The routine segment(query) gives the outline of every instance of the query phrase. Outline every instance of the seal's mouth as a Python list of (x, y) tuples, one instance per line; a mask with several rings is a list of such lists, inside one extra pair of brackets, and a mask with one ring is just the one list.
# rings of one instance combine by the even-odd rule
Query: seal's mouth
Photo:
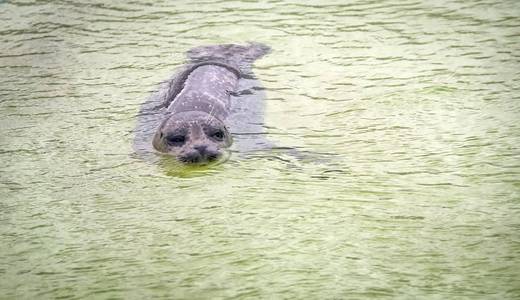
[(186, 164), (209, 164), (217, 160), (220, 156), (221, 155), (214, 154), (213, 155), (209, 155), (205, 157), (196, 157), (192, 156), (188, 157), (179, 157), (178, 159), (181, 163)]
[(223, 151), (207, 153), (197, 151), (188, 155), (183, 155), (177, 156), (177, 160), (181, 163), (185, 165), (211, 165), (223, 163), (229, 159), (230, 155), (229, 151)]

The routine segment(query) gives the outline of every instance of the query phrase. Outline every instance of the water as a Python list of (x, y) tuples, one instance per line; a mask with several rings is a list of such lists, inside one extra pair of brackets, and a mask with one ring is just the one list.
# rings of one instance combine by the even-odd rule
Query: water
[[(66, 298), (124, 299), (352, 299), (375, 298), (476, 299), (520, 299), (520, 67), (520, 4), (516, 1), (385, 1), (333, 2), (269, 1), (258, 3), (246, 0), (213, 2), (4, 1), (0, 6), (0, 231), (0, 299)], [(275, 50), (256, 63), (255, 72), (266, 89), (266, 136), (280, 147), (336, 155), (299, 159), (282, 151), (263, 152), (247, 159), (235, 156), (220, 166), (177, 173), (166, 165), (142, 160), (132, 154), (133, 131), (139, 106), (183, 61), (183, 53), (196, 45), (252, 41), (267, 43)]]

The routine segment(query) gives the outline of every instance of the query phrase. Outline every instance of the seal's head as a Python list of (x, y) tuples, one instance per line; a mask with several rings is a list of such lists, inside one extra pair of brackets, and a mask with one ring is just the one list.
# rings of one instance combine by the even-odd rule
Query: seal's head
[(212, 116), (204, 112), (198, 111), (192, 111), (188, 112), (181, 112), (169, 115), (158, 128), (153, 140), (153, 147), (160, 152), (175, 156), (180, 162), (190, 164), (203, 164), (215, 161), (222, 157), (226, 149), (231, 145), (232, 139), (230, 134), (223, 122)]

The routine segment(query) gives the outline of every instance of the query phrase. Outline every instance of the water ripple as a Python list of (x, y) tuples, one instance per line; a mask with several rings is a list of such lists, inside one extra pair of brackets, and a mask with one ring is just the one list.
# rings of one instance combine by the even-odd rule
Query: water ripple
[[(514, 1), (426, 2), (414, 1), (354, 2), (248, 1), (102, 2), (26, 0), (0, 3), (0, 129), (0, 199), (3, 245), (0, 249), (3, 296), (7, 298), (127, 298), (130, 294), (145, 298), (346, 298), (397, 297), (422, 298), (430, 294), (442, 298), (518, 298), (518, 217), (520, 109), (519, 101), (519, 7)], [(260, 41), (272, 46), (272, 53), (256, 63), (255, 70), (266, 94), (265, 135), (276, 148), (243, 156), (235, 152), (228, 162), (207, 170), (168, 171), (168, 164), (158, 165), (132, 157), (131, 141), (139, 104), (184, 61), (184, 51), (201, 44)], [(244, 139), (256, 133), (236, 135)]]

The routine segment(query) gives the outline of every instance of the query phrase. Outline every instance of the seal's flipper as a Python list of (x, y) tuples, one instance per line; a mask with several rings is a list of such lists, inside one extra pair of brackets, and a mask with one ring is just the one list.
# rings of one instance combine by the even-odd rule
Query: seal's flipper
[(189, 60), (193, 63), (198, 63), (206, 61), (217, 61), (228, 64), (239, 69), (242, 72), (246, 74), (250, 73), (252, 63), (266, 54), (270, 52), (271, 48), (261, 43), (251, 42), (248, 45), (244, 46), (233, 44), (202, 46), (191, 49), (187, 53)]

